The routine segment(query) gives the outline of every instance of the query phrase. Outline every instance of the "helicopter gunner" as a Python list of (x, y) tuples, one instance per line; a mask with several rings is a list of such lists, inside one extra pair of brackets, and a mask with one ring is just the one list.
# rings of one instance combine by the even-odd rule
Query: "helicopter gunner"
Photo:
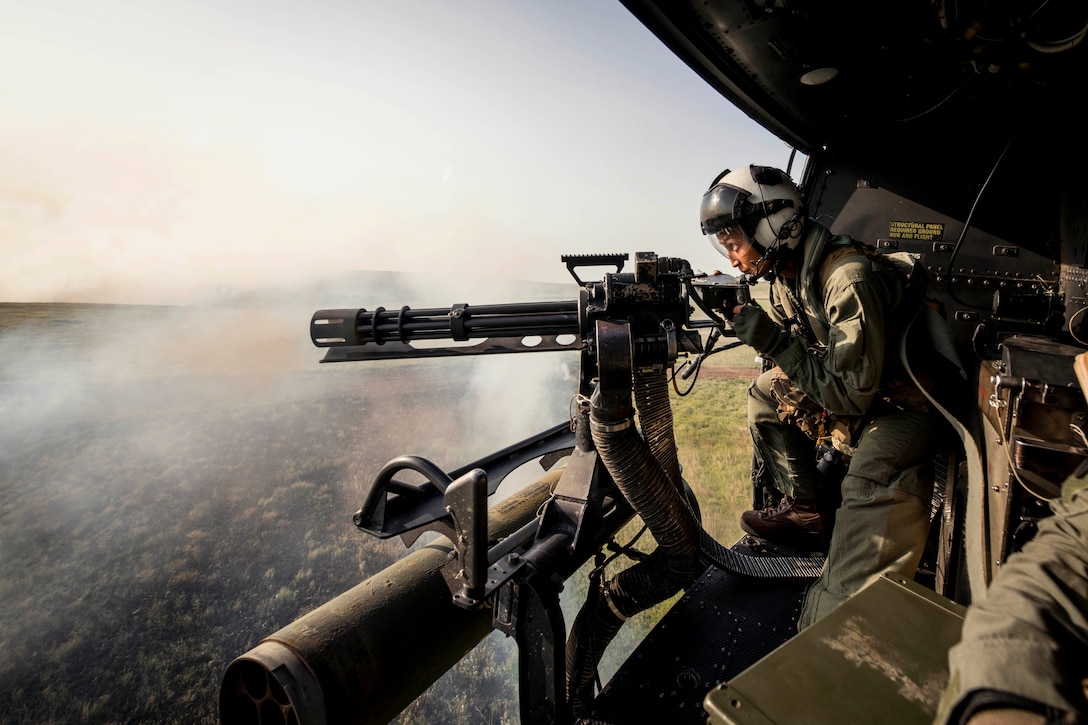
[[(742, 513), (741, 528), (758, 538), (780, 543), (828, 545), (824, 569), (807, 594), (798, 627), (806, 628), (882, 572), (896, 572), (911, 577), (920, 561), (928, 534), (933, 460), (939, 428), (920, 391), (909, 383), (896, 353), (905, 324), (921, 304), (921, 296), (907, 292), (921, 285), (908, 284), (908, 272), (845, 236), (837, 236), (806, 215), (799, 190), (784, 172), (770, 167), (751, 166), (718, 175), (702, 199), (701, 227), (716, 249), (752, 281), (763, 278), (771, 284), (767, 310), (753, 303), (726, 310), (738, 338), (776, 365), (753, 381), (748, 392), (748, 421), (757, 463), (782, 498), (771, 507)], [(817, 507), (817, 441), (834, 445), (848, 464), (841, 486), (841, 501), (828, 539), (832, 514)]]

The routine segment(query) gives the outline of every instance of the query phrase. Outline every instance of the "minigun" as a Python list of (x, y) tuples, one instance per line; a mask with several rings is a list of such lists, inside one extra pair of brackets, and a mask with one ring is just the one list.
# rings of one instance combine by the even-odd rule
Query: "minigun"
[[(715, 311), (750, 302), (747, 279), (723, 275), (696, 275), (686, 260), (637, 252), (634, 274), (621, 273), (628, 254), (564, 255), (561, 259), (580, 288), (579, 300), (470, 306), (462, 303), (444, 309), (353, 309), (316, 311), (311, 321), (311, 338), (316, 346), (329, 348), (322, 362), (575, 350), (582, 351), (580, 392), (587, 395), (598, 370), (597, 323), (608, 320), (621, 320), (630, 325), (633, 348), (628, 354), (640, 365), (671, 365), (680, 354), (702, 356), (728, 348), (703, 349), (698, 328), (711, 328), (713, 343), (721, 333), (729, 334), (729, 326)], [(598, 282), (584, 283), (577, 272), (581, 267), (615, 266), (616, 270)], [(473, 345), (413, 346), (412, 342), (440, 340), (463, 342), (476, 339), (482, 340)], [(699, 306), (708, 319), (693, 321), (689, 300)]]
[[(444, 309), (345, 309), (316, 311), (309, 327), (314, 344), (328, 349), (323, 362), (572, 350), (580, 351), (579, 388), (572, 403), (571, 419), (482, 459), (448, 472), (418, 455), (393, 458), (376, 474), (352, 520), (359, 529), (381, 538), (399, 536), (410, 546), (427, 530), (443, 536), (267, 638), (228, 666), (219, 698), (222, 722), (381, 722), (390, 720), (494, 628), (514, 637), (518, 646), (520, 711), (523, 722), (569, 722), (590, 710), (599, 659), (625, 619), (686, 588), (712, 564), (748, 577), (814, 577), (822, 562), (813, 558), (750, 558), (720, 545), (702, 530), (697, 502), (681, 475), (674, 438), (668, 384), (676, 385), (676, 360), (689, 356), (678, 377), (695, 376), (705, 357), (741, 343), (717, 344), (722, 336), (733, 336), (727, 312), (749, 301), (747, 281), (729, 276), (695, 274), (686, 260), (636, 253), (633, 273), (622, 272), (628, 255), (574, 255), (561, 258), (580, 287), (578, 300), (474, 306), (461, 303)], [(657, 549), (608, 581), (591, 578), (590, 592), (568, 635), (558, 597), (564, 581), (611, 543), (622, 526), (637, 514), (655, 538)], [(507, 473), (535, 459), (550, 473), (489, 509), (487, 500)], [(582, 282), (578, 269), (614, 265), (598, 282)], [(405, 470), (423, 483), (403, 480)], [(693, 303), (706, 316), (695, 320)]]

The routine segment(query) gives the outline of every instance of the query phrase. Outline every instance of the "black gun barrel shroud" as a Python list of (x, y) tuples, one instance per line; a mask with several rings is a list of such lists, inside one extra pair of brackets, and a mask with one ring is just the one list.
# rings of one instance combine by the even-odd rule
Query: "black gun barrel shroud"
[(460, 341), (476, 338), (571, 335), (579, 335), (579, 304), (577, 300), (553, 302), (539, 302), (480, 305), (457, 304), (447, 308), (413, 309), (406, 306), (394, 311), (379, 307), (373, 310), (358, 309), (318, 310), (311, 319), (311, 337), (314, 344), (320, 347), (352, 346), (376, 343), (442, 339)]

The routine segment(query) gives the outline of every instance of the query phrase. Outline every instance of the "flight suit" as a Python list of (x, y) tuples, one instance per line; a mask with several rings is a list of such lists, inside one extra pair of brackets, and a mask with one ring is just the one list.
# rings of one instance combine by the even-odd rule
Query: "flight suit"
[[(798, 627), (807, 627), (883, 572), (897, 572), (912, 577), (923, 552), (929, 528), (933, 474), (932, 464), (943, 420), (929, 411), (916, 387), (906, 384), (898, 353), (900, 337), (922, 300), (908, 290), (907, 275), (889, 262), (854, 249), (849, 237), (834, 237), (824, 226), (809, 220), (802, 243), (803, 257), (796, 281), (779, 277), (772, 283), (769, 311), (746, 307), (733, 320), (739, 338), (771, 358), (799, 389), (830, 414), (850, 420), (855, 429), (848, 469), (841, 486), (842, 504), (838, 511), (824, 569), (807, 594)], [(769, 393), (774, 371), (767, 371), (751, 385), (748, 398), (748, 418), (757, 456), (763, 461), (777, 488), (794, 499), (815, 497), (815, 444), (796, 427), (779, 420), (777, 400)], [(918, 395), (888, 394), (892, 389)]]
[(1088, 673), (1088, 473), (1066, 480), (1061, 498), (1050, 502), (1054, 515), (1040, 522), (1036, 536), (1003, 565), (983, 598), (969, 606), (959, 643), (949, 651), (950, 679), (939, 709), (936, 723), (958, 723), (966, 708), (981, 703), (968, 701), (974, 693), (993, 706), (1011, 705), (1048, 715), (1056, 721), (1055, 711), (1078, 714), (1080, 719), (1066, 718), (1063, 722), (1088, 722), (1088, 704), (1084, 690)]

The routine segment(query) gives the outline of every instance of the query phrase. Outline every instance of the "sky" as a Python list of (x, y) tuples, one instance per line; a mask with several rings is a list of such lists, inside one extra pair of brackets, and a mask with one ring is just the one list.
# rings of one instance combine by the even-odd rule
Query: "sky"
[(481, 0), (393, 3), (374, 0), (94, 0), (0, 0), (0, 301), (186, 304), (319, 278), (354, 269), (395, 270), (461, 278), (569, 281), (560, 254), (649, 251), (686, 258), (698, 269), (712, 270), (723, 262), (698, 232), (698, 204), (710, 181), (724, 168), (753, 163), (786, 166), (790, 150), (706, 85), (615, 0)]

